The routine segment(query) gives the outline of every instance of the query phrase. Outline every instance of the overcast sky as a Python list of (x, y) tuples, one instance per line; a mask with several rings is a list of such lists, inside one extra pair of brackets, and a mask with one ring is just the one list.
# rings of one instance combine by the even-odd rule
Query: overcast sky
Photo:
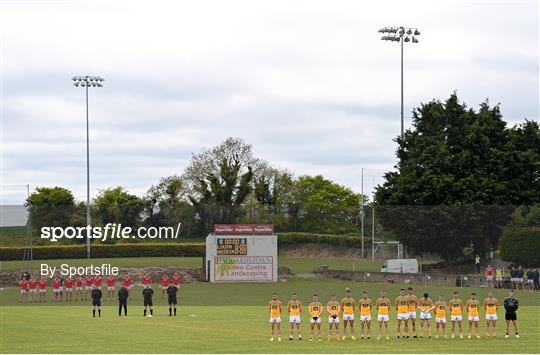
[[(419, 44), (405, 46), (405, 127), (409, 127), (412, 107), (435, 98), (446, 99), (454, 90), (471, 107), (488, 98), (492, 104), (500, 103), (505, 119), (512, 123), (538, 118), (538, 1), (406, 1), (173, 1), (0, 1), (1, 57), (2, 185), (64, 186), (72, 190), (78, 199), (85, 199), (86, 165), (84, 89), (72, 87), (72, 75), (100, 75), (107, 79), (103, 88), (90, 89), (91, 192), (94, 196), (101, 188), (120, 185), (140, 195), (162, 177), (182, 173), (193, 152), (216, 145), (231, 135), (253, 144), (255, 155), (299, 175), (320, 174), (360, 192), (360, 168), (366, 168), (366, 190), (371, 192), (372, 178), (379, 184), (381, 174), (395, 165), (395, 138), (399, 133), (399, 43), (381, 41), (377, 29), (384, 26), (411, 26), (420, 29)], [(3, 203), (23, 203), (26, 190), (10, 187), (2, 191)]]

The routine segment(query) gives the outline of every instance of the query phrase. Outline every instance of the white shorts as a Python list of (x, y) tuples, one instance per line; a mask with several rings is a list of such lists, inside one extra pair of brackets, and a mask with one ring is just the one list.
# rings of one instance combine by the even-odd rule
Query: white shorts
[(389, 315), (379, 315), (378, 314), (377, 319), (380, 323), (382, 321), (384, 322), (388, 322), (389, 320)]
[(92, 286), (85, 286), (86, 291), (87, 290), (91, 290), (92, 288)]
[(529, 279), (526, 281), (530, 284), (534, 284), (534, 280), (533, 279)]
[(73, 287), (72, 289), (72, 287), (68, 288), (66, 286), (65, 291), (68, 292), (72, 292)]
[(496, 281), (501, 282), (499, 281), (503, 281), (503, 278), (501, 277), (496, 277)]
[(446, 323), (446, 321), (447, 323), (446, 318), (440, 318), (436, 317), (435, 320), (436, 323)]
[(129, 286), (122, 286), (129, 290), (132, 288), (132, 285), (127, 285)]
[(524, 279), (522, 278), (518, 278), (517, 281), (519, 282), (523, 282)]
[(485, 319), (488, 320), (497, 320), (497, 315), (495, 314), (486, 314)]
[(313, 324), (320, 324), (321, 322), (321, 317), (319, 317), (315, 320), (312, 316), (310, 319), (310, 323)]
[(298, 324), (301, 323), (301, 318), (298, 314), (298, 316), (290, 316), (289, 319), (289, 323), (294, 323)]
[(108, 286), (107, 289), (109, 291), (114, 291), (115, 289), (115, 287), (113, 286)]
[(408, 320), (409, 318), (409, 313), (398, 313), (397, 315), (397, 319), (400, 320)]
[(479, 320), (479, 316), (468, 316), (468, 321), (474, 321), (478, 322)]
[(161, 288), (165, 290), (169, 287), (167, 286), (163, 286), (162, 284)]
[(28, 290), (26, 289), (22, 289), (21, 288), (20, 293), (27, 293)]
[(350, 320), (348, 321), (353, 321), (355, 319), (354, 314), (343, 314), (343, 320), (345, 321)]
[(29, 292), (32, 293), (36, 293), (37, 291), (35, 288), (34, 289), (30, 289)]
[(412, 311), (414, 312), (409, 312), (409, 319), (416, 319), (416, 312)]
[(510, 278), (511, 282), (518, 282), (518, 278), (511, 278), (511, 280)]
[(59, 293), (60, 291), (60, 289), (58, 288), (54, 289), (53, 288), (53, 293)]
[(462, 321), (463, 319), (461, 315), (451, 315), (451, 321)]
[(46, 291), (46, 289), (39, 289), (40, 294), (41, 293), (45, 293)]
[(431, 312), (426, 312), (422, 311), (420, 314), (419, 318), (422, 320), (428, 320), (432, 318), (431, 314), (429, 313)]
[(328, 323), (331, 324), (338, 324), (340, 322), (339, 317), (333, 318), (334, 317), (329, 317), (328, 319)]
[(488, 281), (492, 281), (493, 279), (493, 275), (489, 275), (487, 276), (486, 277), (487, 282)]
[(279, 317), (270, 317), (270, 318), (269, 322), (272, 323), (281, 323), (281, 318)]
[(77, 291), (80, 291), (84, 288), (82, 286), (78, 286), (75, 288)]
[(361, 315), (360, 317), (360, 321), (371, 321), (372, 319), (371, 315), (365, 316)]

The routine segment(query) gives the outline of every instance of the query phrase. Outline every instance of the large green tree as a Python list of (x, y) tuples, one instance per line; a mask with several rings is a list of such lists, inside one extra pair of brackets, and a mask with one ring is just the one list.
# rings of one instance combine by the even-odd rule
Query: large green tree
[(66, 227), (71, 226), (76, 214), (76, 208), (74, 196), (71, 191), (65, 188), (56, 186), (57, 187), (37, 187), (35, 191), (27, 198), (26, 205), (29, 210), (30, 219), (32, 228), (35, 233), (39, 234), (42, 227)]
[(380, 205), (382, 224), (407, 246), (418, 251), (436, 253), (451, 261), (462, 255), (465, 246), (477, 253), (483, 253), (497, 245), (501, 230), (513, 209), (509, 204), (528, 204), (540, 201), (538, 163), (540, 159), (540, 131), (537, 122), (527, 120), (522, 124), (508, 129), (498, 106), (490, 106), (487, 101), (481, 104), (478, 111), (465, 107), (454, 92), (445, 103), (436, 100), (423, 104), (413, 111), (413, 128), (405, 132), (404, 137), (397, 139), (398, 146), (396, 171), (386, 173), (384, 185), (377, 187), (376, 202)]
[(144, 207), (142, 200), (137, 196), (129, 193), (122, 187), (114, 187), (101, 190), (99, 194), (93, 201), (93, 209), (98, 222), (104, 225), (108, 223), (113, 223), (120, 224), (124, 227), (129, 227), (134, 228), (139, 224)]

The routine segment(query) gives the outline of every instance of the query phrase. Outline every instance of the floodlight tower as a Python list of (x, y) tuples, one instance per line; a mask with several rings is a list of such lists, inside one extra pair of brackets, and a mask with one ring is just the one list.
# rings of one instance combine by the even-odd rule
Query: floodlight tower
[(377, 31), (386, 35), (381, 36), (381, 40), (387, 41), (400, 42), (401, 48), (401, 138), (403, 138), (404, 130), (404, 105), (403, 72), (403, 52), (404, 42), (409, 43), (418, 43), (418, 36), (420, 35), (420, 31), (416, 28), (412, 28), (400, 26), (401, 27), (387, 27), (381, 28)]
[[(90, 228), (91, 224), (90, 193), (90, 185), (89, 162), (89, 120), (88, 97), (88, 89), (91, 87), (103, 87), (103, 82), (106, 80), (99, 76), (77, 76), (71, 77), (75, 87), (81, 87), (85, 88), (86, 98), (86, 136), (87, 158), (87, 208), (86, 212), (87, 228)], [(88, 235), (86, 241), (87, 253), (87, 257), (89, 260), (91, 256), (90, 251), (90, 239)]]

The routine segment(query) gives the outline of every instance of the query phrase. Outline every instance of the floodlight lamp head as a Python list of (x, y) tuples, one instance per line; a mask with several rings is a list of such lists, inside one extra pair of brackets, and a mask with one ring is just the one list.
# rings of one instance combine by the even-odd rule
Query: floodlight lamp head
[(412, 37), (412, 43), (418, 43), (418, 39), (414, 37)]
[(406, 31), (407, 35), (411, 35), (412, 34), (412, 30), (410, 29), (409, 29)]
[(418, 36), (419, 34), (420, 36), (420, 31), (419, 31), (416, 29), (415, 28), (414, 35)]
[(404, 42), (409, 42), (410, 41), (409, 37), (405, 37), (404, 40)]

